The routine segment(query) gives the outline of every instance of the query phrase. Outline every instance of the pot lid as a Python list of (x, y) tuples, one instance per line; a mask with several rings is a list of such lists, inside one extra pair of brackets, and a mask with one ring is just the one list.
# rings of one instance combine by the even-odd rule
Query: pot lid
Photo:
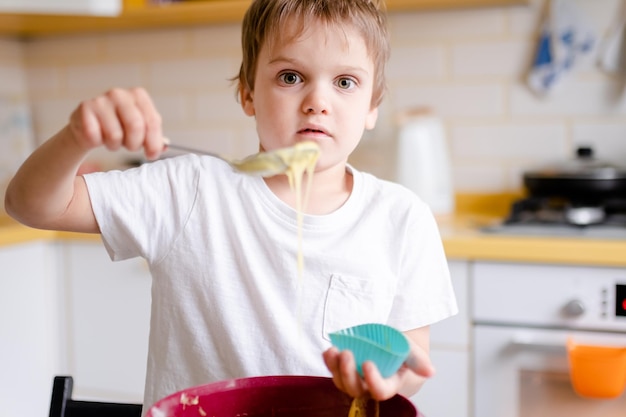
[(600, 160), (594, 157), (592, 148), (588, 147), (581, 147), (577, 149), (575, 158), (555, 164), (543, 166), (523, 173), (525, 178), (546, 179), (576, 179), (599, 180), (617, 180), (626, 179), (626, 167), (617, 165), (607, 161)]

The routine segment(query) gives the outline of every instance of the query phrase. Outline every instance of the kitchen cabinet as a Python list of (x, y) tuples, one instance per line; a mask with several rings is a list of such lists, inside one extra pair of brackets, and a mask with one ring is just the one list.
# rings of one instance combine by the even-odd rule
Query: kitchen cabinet
[(0, 317), (0, 416), (44, 416), (48, 414), (53, 376), (62, 371), (62, 362), (60, 354), (60, 342), (62, 331), (60, 312), (60, 297), (59, 290), (62, 286), (57, 283), (57, 264), (53, 244), (48, 241), (33, 241), (0, 247)]
[(41, 0), (0, 0), (0, 13), (28, 13), (51, 14), (70, 14), (93, 15), (107, 15), (111, 16), (119, 14), (122, 8), (122, 0), (65, 0), (61, 1)]
[[(0, 14), (0, 35), (27, 37), (61, 34), (129, 30), (210, 24), (240, 21), (249, 5), (251, 0), (208, 0), (204, 1), (187, 1), (139, 6), (130, 5), (124, 8), (121, 14), (115, 17), (85, 16), (78, 19), (74, 16), (64, 15)], [(388, 12), (395, 12), (413, 10), (442, 9), (527, 4), (529, 0), (386, 0)]]
[[(473, 417), (551, 416), (556, 417), (577, 415), (584, 416), (624, 417), (626, 408), (626, 391), (611, 398), (590, 398), (582, 393), (575, 392), (571, 378), (579, 373), (571, 369), (577, 369), (601, 387), (600, 380), (610, 380), (610, 376), (603, 375), (599, 370), (607, 366), (620, 384), (626, 380), (626, 371), (607, 354), (599, 356), (596, 345), (616, 349), (611, 357), (618, 358), (618, 354), (626, 345), (626, 268), (502, 262), (477, 261), (472, 264), (471, 306), (473, 351)], [(578, 368), (567, 346), (568, 340), (580, 346), (573, 353), (582, 351), (587, 369)]]
[(460, 313), (431, 326), (431, 358), (437, 371), (434, 377), (427, 381), (418, 393), (411, 399), (423, 414), (429, 416), (443, 416), (468, 417), (470, 408), (470, 322), (468, 292), (470, 263), (463, 260), (452, 260), (448, 263)]
[(83, 398), (141, 403), (143, 399), (150, 323), (151, 277), (144, 259), (132, 259), (113, 263), (100, 242), (71, 241), (62, 243), (62, 256), (65, 267), (65, 276), (68, 293), (68, 334), (69, 372), (74, 378), (74, 398)]

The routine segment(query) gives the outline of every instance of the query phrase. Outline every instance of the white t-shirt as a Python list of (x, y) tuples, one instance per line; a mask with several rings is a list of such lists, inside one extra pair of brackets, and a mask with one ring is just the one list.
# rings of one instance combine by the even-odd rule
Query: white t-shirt
[(108, 252), (114, 261), (140, 256), (148, 261), (152, 277), (152, 309), (144, 411), (158, 399), (185, 388), (225, 379), (265, 375), (329, 375), (321, 355), (330, 345), (328, 332), (366, 322), (380, 322), (405, 330), (426, 326), (457, 313), (457, 307), (437, 226), (428, 207), (408, 189), (350, 168), (354, 179), (353, 191), (344, 205), (329, 215), (305, 215), (303, 221), (304, 272), (299, 278), (297, 264), (297, 212), (276, 197), (261, 178), (236, 173), (223, 162), (207, 156), (187, 155), (149, 163), (135, 169), (85, 175), (92, 205)]

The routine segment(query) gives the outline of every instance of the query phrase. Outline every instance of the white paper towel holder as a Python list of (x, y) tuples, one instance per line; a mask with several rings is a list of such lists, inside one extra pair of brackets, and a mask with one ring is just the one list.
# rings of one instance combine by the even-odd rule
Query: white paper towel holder
[(435, 215), (453, 214), (455, 206), (454, 190), (447, 142), (443, 124), (430, 108), (423, 107), (403, 111), (398, 116), (397, 169), (397, 181), (417, 194), (431, 209)]

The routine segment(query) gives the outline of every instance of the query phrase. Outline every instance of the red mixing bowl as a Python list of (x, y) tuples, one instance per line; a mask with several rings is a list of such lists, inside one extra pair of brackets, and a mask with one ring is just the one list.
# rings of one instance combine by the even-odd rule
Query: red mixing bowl
[[(348, 417), (352, 398), (336, 388), (330, 378), (302, 376), (266, 376), (230, 380), (193, 387), (170, 395), (155, 403), (147, 412), (147, 417), (234, 417), (238, 416), (257, 417)], [(380, 402), (380, 417), (418, 417), (419, 413), (410, 401), (399, 394), (390, 399)]]

